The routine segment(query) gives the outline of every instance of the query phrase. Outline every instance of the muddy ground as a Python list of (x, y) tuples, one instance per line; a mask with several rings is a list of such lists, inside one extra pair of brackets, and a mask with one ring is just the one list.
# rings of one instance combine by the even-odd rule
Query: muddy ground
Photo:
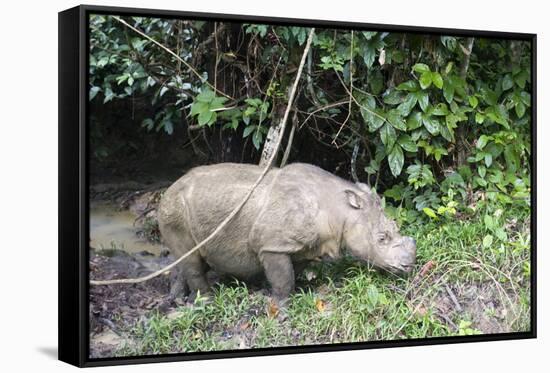
[[(154, 309), (160, 309), (162, 313), (169, 310), (165, 307), (160, 307), (170, 289), (170, 274), (166, 274), (139, 284), (122, 284), (102, 286), (91, 286), (90, 291), (90, 354), (92, 358), (96, 357), (113, 356), (113, 353), (123, 340), (123, 332), (140, 320), (145, 314)], [(139, 277), (157, 270), (173, 261), (172, 256), (156, 257), (149, 253), (135, 254), (129, 254), (123, 251), (111, 251), (107, 257), (103, 253), (99, 255), (93, 249), (90, 254), (90, 276), (92, 280), (120, 278), (130, 278)]]

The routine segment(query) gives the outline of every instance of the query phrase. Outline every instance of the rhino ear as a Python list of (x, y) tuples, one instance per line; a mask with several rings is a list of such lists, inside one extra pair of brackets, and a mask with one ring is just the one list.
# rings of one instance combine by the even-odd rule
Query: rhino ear
[(360, 209), (363, 208), (364, 204), (364, 200), (352, 190), (345, 190), (345, 191), (349, 205), (356, 209)]
[(370, 195), (371, 193), (372, 195), (372, 191), (371, 189), (367, 184), (359, 182), (356, 182), (357, 187), (363, 191), (364, 192)]

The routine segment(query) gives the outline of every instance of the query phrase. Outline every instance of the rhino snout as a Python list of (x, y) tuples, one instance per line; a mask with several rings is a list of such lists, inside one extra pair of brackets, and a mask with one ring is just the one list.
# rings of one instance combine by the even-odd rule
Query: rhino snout
[(404, 237), (401, 251), (398, 256), (399, 266), (402, 270), (402, 272), (406, 273), (410, 273), (414, 266), (416, 258), (416, 241), (411, 237)]
[(384, 266), (386, 270), (395, 274), (400, 275), (407, 275), (413, 270), (416, 259), (416, 242), (413, 238), (409, 237), (403, 237), (398, 245), (394, 246), (394, 249), (392, 259)]

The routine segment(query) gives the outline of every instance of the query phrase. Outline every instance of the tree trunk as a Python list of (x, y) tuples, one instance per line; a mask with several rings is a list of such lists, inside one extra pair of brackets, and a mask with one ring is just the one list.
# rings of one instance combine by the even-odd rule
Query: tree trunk
[[(279, 142), (279, 138), (284, 135), (282, 132), (283, 125), (283, 120), (286, 106), (285, 108), (284, 102), (280, 102), (275, 108), (273, 112), (272, 119), (272, 124), (269, 129), (264, 145), (259, 165), (262, 167), (266, 166), (273, 153), (276, 149), (277, 143)], [(277, 157), (275, 157), (274, 164), (277, 164)]]

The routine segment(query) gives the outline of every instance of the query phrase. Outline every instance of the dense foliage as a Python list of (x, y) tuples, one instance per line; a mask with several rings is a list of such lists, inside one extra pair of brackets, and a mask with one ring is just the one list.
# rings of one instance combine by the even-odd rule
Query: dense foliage
[[(478, 201), (490, 200), (505, 206), (516, 201), (529, 203), (530, 178), (531, 80), (531, 51), (529, 42), (508, 40), (364, 31), (317, 29), (293, 108), (292, 124), (300, 136), (309, 138), (336, 152), (344, 152), (345, 169), (385, 194), (391, 214), (401, 220), (412, 220), (420, 216), (441, 219), (474, 211)], [(137, 130), (158, 131), (172, 137), (179, 126), (188, 133), (219, 134), (224, 138), (234, 134), (245, 141), (228, 144), (234, 154), (243, 154), (248, 146), (256, 156), (261, 149), (270, 126), (279, 122), (309, 29), (297, 27), (237, 24), (130, 17), (91, 16), (90, 97), (95, 104), (119, 100), (143, 103), (154, 107), (153, 115), (134, 118)], [(97, 160), (110, 157), (101, 133), (94, 133)], [(208, 150), (207, 135), (193, 143), (192, 151)], [(290, 160), (300, 160), (309, 149), (292, 148)], [(341, 164), (335, 162), (331, 171), (342, 169)]]

